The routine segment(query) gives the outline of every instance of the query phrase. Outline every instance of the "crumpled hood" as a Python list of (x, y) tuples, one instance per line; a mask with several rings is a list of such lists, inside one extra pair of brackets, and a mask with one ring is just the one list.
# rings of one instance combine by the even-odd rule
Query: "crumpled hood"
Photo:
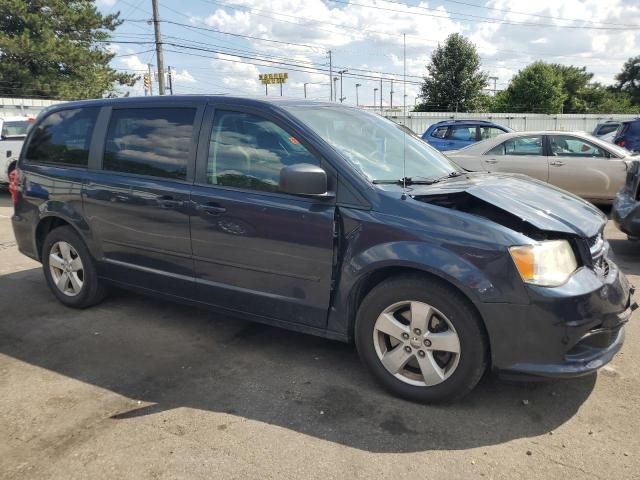
[(585, 237), (592, 237), (599, 233), (606, 222), (606, 216), (592, 204), (570, 193), (545, 183), (535, 180), (523, 175), (494, 173), (471, 173), (432, 185), (412, 185), (409, 194), (413, 197), (428, 197), (434, 195), (443, 195), (464, 192), (514, 215), (541, 230), (575, 234)]

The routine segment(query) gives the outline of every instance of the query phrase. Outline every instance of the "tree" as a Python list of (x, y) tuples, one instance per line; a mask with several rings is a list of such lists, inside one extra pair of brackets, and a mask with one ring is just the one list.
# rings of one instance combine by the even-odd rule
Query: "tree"
[(531, 64), (518, 72), (512, 80), (503, 97), (504, 102), (512, 111), (523, 112), (548, 113), (561, 113), (566, 96), (563, 90), (563, 76), (551, 65), (539, 61)]
[(617, 82), (616, 87), (619, 91), (628, 93), (631, 97), (632, 102), (636, 105), (640, 105), (640, 56), (636, 56), (628, 59), (624, 64), (622, 70), (615, 78)]
[(550, 64), (556, 71), (562, 80), (562, 88), (565, 98), (563, 105), (563, 111), (566, 113), (586, 113), (590, 107), (586, 102), (585, 97), (586, 91), (593, 77), (593, 73), (587, 72), (586, 67), (580, 67), (557, 64)]
[(424, 101), (416, 110), (423, 111), (435, 108), (451, 111), (468, 111), (474, 109), (483, 89), (488, 85), (488, 75), (480, 70), (480, 59), (474, 44), (458, 33), (454, 33), (448, 36), (443, 45), (438, 45), (431, 55), (431, 62), (427, 67), (429, 76), (425, 78), (421, 90), (421, 96)]
[(104, 16), (97, 9), (93, 0), (0, 0), (0, 96), (15, 97), (39, 97), (61, 99), (77, 99), (101, 97), (113, 91), (116, 85), (133, 85), (137, 79), (135, 75), (117, 72), (108, 65), (114, 54), (105, 48), (110, 33), (122, 23), (117, 14)]

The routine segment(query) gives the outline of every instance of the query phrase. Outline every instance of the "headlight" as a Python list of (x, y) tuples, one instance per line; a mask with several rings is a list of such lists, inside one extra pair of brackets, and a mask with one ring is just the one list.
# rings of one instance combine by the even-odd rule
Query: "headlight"
[(566, 240), (555, 240), (551, 241), (544, 241), (537, 244), (511, 247), (509, 251), (514, 262), (524, 282), (537, 285), (550, 287), (562, 285), (577, 268), (576, 258), (570, 245)]

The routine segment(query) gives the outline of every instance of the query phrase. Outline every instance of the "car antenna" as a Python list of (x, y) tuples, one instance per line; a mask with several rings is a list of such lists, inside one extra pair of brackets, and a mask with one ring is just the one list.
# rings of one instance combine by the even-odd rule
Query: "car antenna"
[[(403, 121), (406, 122), (406, 114), (407, 116), (406, 107), (406, 33), (403, 33), (403, 100), (403, 112), (404, 116)], [(406, 191), (406, 142), (407, 132), (403, 130), (403, 191), (401, 197), (402, 200), (406, 200), (407, 196)]]

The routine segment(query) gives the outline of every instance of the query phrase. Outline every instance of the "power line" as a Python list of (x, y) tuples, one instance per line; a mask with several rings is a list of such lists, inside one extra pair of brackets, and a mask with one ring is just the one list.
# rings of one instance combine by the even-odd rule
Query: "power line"
[[(601, 30), (620, 30), (620, 28), (587, 26), (566, 25), (562, 26), (553, 24), (531, 23), (523, 22), (512, 22), (499, 19), (468, 14), (456, 13), (459, 17), (455, 17), (453, 12), (446, 15), (441, 15), (394, 9), (375, 5), (356, 3), (351, 0), (329, 0), (335, 3), (358, 6), (365, 8), (387, 11), (405, 14), (417, 15), (450, 20), (475, 21), (482, 23), (487, 23), (508, 25), (563, 28)], [(408, 8), (413, 8), (432, 11), (438, 11), (438, 10), (426, 7), (418, 6), (412, 6), (400, 3)], [(633, 29), (640, 29), (640, 25), (636, 25)], [(462, 18), (463, 15), (469, 18)], [(397, 2), (389, 2), (392, 3), (399, 3)]]
[[(583, 22), (604, 25), (627, 27), (640, 27), (638, 24), (623, 24), (604, 22), (599, 22), (588, 20), (570, 18), (539, 14), (521, 12), (507, 9), (503, 9), (481, 5), (471, 3), (457, 0), (443, 0), (449, 3), (453, 3), (477, 8), (519, 15), (541, 18), (553, 19), (570, 22)], [(385, 0), (392, 3), (402, 3), (390, 0)]]

